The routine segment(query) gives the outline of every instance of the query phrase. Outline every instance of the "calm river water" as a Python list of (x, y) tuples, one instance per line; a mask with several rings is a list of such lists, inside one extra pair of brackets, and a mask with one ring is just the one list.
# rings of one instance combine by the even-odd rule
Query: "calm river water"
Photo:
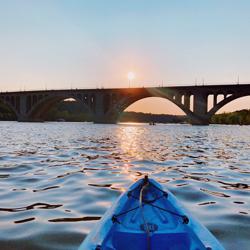
[(96, 125), (89, 123), (32, 123), (0, 122), (0, 248), (5, 250), (14, 249), (50, 249), (65, 250), (76, 249), (95, 224), (121, 193), (133, 182), (146, 173), (160, 182), (166, 188), (172, 191), (183, 204), (206, 226), (211, 230), (227, 249), (233, 250), (238, 249), (245, 250), (250, 249), (250, 126), (217, 126), (213, 125), (205, 127), (185, 125), (163, 125), (151, 126), (143, 124)]

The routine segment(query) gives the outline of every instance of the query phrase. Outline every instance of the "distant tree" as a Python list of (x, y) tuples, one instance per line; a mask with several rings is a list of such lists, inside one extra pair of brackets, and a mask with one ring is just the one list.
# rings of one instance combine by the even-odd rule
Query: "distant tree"
[(0, 102), (0, 120), (16, 120), (16, 116), (11, 109), (7, 108), (9, 107)]
[(246, 125), (250, 125), (250, 110), (245, 109), (237, 111), (228, 113), (217, 114), (215, 115), (211, 118), (211, 122), (217, 124), (233, 124)]

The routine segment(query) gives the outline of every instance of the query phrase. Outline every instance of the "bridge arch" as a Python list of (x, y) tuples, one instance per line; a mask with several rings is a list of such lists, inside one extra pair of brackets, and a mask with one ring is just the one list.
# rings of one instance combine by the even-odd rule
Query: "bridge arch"
[[(158, 97), (152, 96), (154, 97), (147, 97), (139, 100), (135, 102), (130, 105), (121, 113), (120, 114), (120, 118), (119, 116), (118, 121), (124, 121), (143, 122), (141, 121), (150, 122), (178, 122), (183, 121), (185, 120), (173, 116), (181, 116), (186, 117), (186, 116), (185, 112), (174, 103), (168, 99), (166, 98)], [(138, 113), (142, 112), (147, 114), (146, 116), (142, 116), (139, 114), (135, 116), (132, 116), (128, 114), (128, 116), (124, 114), (126, 112), (136, 112)], [(161, 115), (166, 115), (165, 117)], [(167, 119), (165, 118), (169, 115)], [(172, 116), (172, 118), (169, 117)]]
[[(36, 121), (37, 120), (44, 120), (50, 109), (56, 105), (57, 104), (64, 100), (71, 99), (73, 99), (78, 102), (82, 105), (84, 111), (89, 115), (91, 115), (92, 111), (90, 106), (88, 104), (85, 97), (84, 96), (71, 94), (67, 94), (55, 95), (53, 96), (49, 95), (39, 96), (35, 98), (33, 96), (33, 101), (34, 99), (37, 101), (32, 103), (29, 111), (28, 112), (28, 119)], [(30, 98), (28, 95), (27, 99), (28, 103)]]
[(159, 97), (147, 97), (142, 99), (141, 99), (133, 103), (124, 110), (124, 111), (129, 111), (142, 112), (156, 114), (163, 114), (182, 115), (186, 115), (184, 111), (171, 101), (165, 98)]
[[(137, 102), (144, 99), (152, 97), (162, 98), (171, 102), (172, 103), (181, 110), (182, 110), (183, 113), (187, 115), (187, 117), (193, 117), (193, 113), (190, 108), (191, 93), (190, 95), (178, 94), (180, 95), (163, 92), (159, 90), (157, 90), (150, 92), (146, 91), (142, 93), (136, 94), (138, 95), (133, 94), (124, 96), (119, 99), (119, 101), (108, 110), (107, 114), (115, 116), (117, 121), (121, 115), (128, 107)], [(189, 105), (184, 104), (184, 99), (188, 100)]]
[(225, 94), (225, 98), (218, 103), (212, 108), (208, 111), (208, 114), (210, 118), (215, 114), (222, 108), (226, 105), (235, 100), (239, 99), (243, 97), (250, 96), (250, 93), (243, 93), (237, 94), (239, 93), (235, 93), (227, 96)]
[(231, 112), (233, 112), (245, 109), (250, 109), (250, 94), (248, 95), (237, 98), (234, 100), (228, 103), (218, 110), (216, 113), (217, 114)]

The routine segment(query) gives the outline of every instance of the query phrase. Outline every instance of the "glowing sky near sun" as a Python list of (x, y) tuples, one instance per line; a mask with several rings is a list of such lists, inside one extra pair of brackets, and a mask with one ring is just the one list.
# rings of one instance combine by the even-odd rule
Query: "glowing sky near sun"
[[(155, 86), (160, 85), (190, 85), (196, 83), (232, 83), (237, 81), (238, 75), (241, 82), (250, 82), (249, 60), (250, 56), (250, 17), (249, 13), (250, 1), (246, 0), (207, 0), (203, 1), (195, 0), (183, 1), (159, 0), (155, 1), (151, 0), (76, 0), (72, 1), (64, 0), (45, 0), (41, 1), (25, 0), (0, 1), (0, 91), (24, 90), (37, 89), (121, 87)], [(133, 106), (142, 110), (161, 110), (165, 113), (174, 113), (176, 108), (166, 104), (163, 99), (156, 102), (143, 102)], [(242, 105), (246, 108), (250, 108), (250, 99), (242, 100), (236, 106)], [(127, 77), (128, 72), (133, 72), (135, 77), (129, 81)]]

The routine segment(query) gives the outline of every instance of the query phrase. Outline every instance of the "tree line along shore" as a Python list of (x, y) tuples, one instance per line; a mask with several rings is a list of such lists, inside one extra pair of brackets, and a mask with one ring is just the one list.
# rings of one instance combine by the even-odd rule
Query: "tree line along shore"
[[(54, 106), (47, 114), (45, 121), (60, 121), (83, 122), (91, 122), (91, 118), (83, 111), (80, 103), (73, 101), (63, 101)], [(135, 122), (152, 123), (150, 122), (159, 123), (187, 123), (189, 119), (185, 116), (175, 115), (160, 114), (156, 114), (137, 112), (123, 112), (119, 119), (119, 122)], [(241, 110), (227, 113), (217, 114), (212, 117), (211, 123), (216, 124), (227, 124), (246, 125), (250, 125), (250, 109), (245, 109)], [(0, 120), (16, 120), (15, 114), (7, 107), (0, 102)]]

